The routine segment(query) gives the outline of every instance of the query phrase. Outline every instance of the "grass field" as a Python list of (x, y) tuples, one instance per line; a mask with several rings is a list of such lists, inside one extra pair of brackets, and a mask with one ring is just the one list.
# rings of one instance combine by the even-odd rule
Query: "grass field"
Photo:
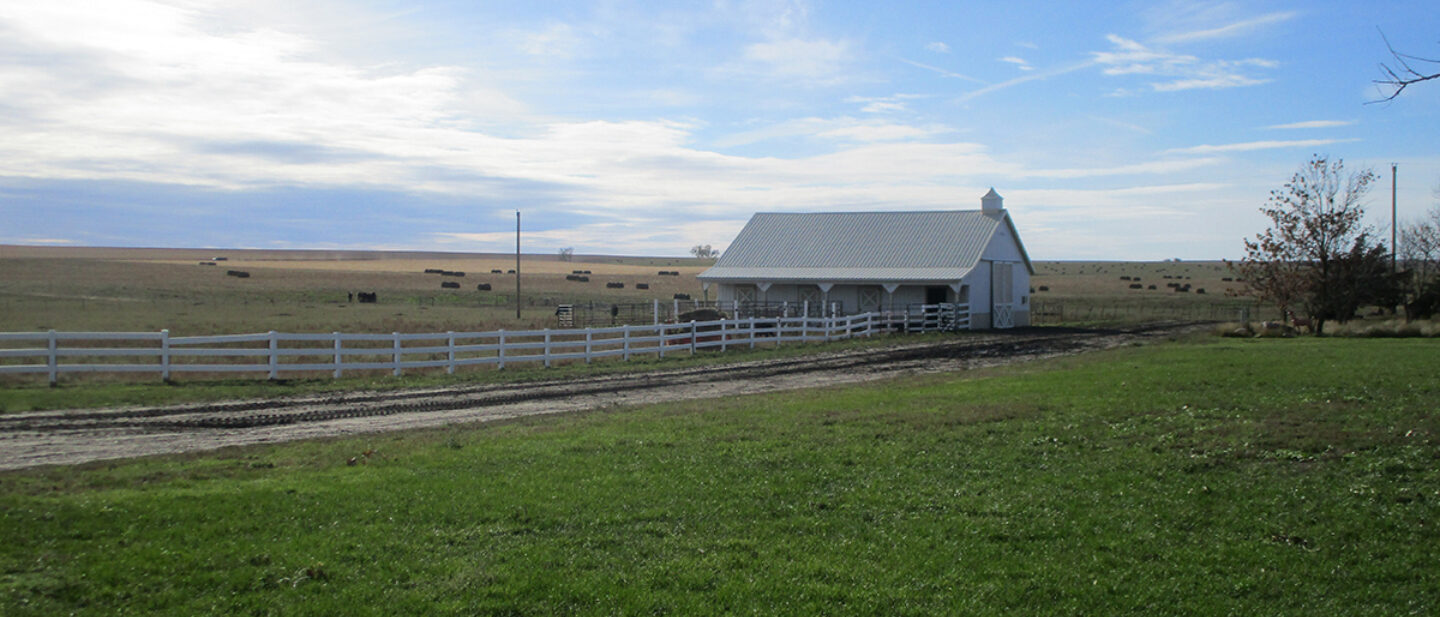
[(457, 428), (0, 474), (0, 612), (6, 615), (227, 614), (253, 615), (408, 614), (525, 615), (700, 614), (1186, 614), (1434, 615), (1439, 608), (1440, 451), (1434, 340), (1218, 340), (1133, 348), (974, 373), (913, 378), (883, 385), (736, 398)]
[[(555, 326), (554, 304), (607, 305), (671, 300), (677, 293), (706, 297), (695, 277), (710, 264), (686, 258), (576, 256), (574, 262), (561, 262), (554, 256), (525, 255), (522, 265), (522, 317), (514, 318), (514, 275), (490, 273), (514, 269), (513, 255), (336, 251), (221, 251), (190, 249), (121, 249), (0, 246), (0, 331), (156, 331), (167, 328), (175, 336), (256, 332), (436, 332)], [(1050, 311), (1038, 323), (1134, 322), (1169, 318), (1236, 319), (1235, 308), (1249, 302), (1225, 297), (1225, 289), (1239, 289), (1221, 263), (1213, 263), (1036, 262), (1035, 308)], [(1169, 281), (1189, 283), (1207, 293), (1175, 293), (1164, 286)], [(377, 292), (377, 304), (350, 303), (350, 292)], [(1143, 285), (1157, 284), (1157, 290), (1133, 290), (1120, 276), (1139, 277)], [(591, 270), (588, 284), (564, 280), (572, 270)], [(462, 279), (423, 273), (431, 268), (466, 272)], [(250, 272), (250, 279), (225, 276), (231, 269)], [(461, 289), (440, 289), (441, 281), (459, 281)], [(227, 257), (215, 266), (198, 265), (215, 257)], [(625, 283), (624, 289), (606, 289), (606, 282)], [(680, 277), (658, 276), (660, 270), (680, 272)], [(491, 283), (491, 292), (477, 291), (479, 283)], [(635, 289), (637, 282), (651, 285), (649, 290)]]
[[(492, 274), (491, 270), (513, 271), (514, 256), (461, 254), (299, 251), (203, 251), (191, 249), (65, 249), (0, 246), (0, 331), (66, 330), (71, 331), (155, 331), (168, 328), (175, 335), (277, 331), (294, 332), (423, 332), (466, 331), (553, 325), (555, 303), (644, 303), (682, 293), (703, 297), (695, 276), (709, 265), (694, 259), (576, 256), (574, 262), (561, 262), (553, 256), (525, 255), (522, 264), (522, 319), (515, 320), (514, 274)], [(349, 302), (350, 292), (376, 292), (377, 304)], [(564, 280), (572, 270), (591, 270), (588, 284)], [(432, 268), (464, 272), (465, 277), (444, 277), (423, 271)], [(228, 269), (249, 272), (249, 279), (226, 276)], [(441, 289), (441, 281), (459, 282), (460, 290)], [(227, 258), (213, 266), (198, 265), (220, 255)], [(681, 277), (659, 276), (658, 270), (679, 271)], [(625, 283), (624, 289), (606, 289), (606, 282)], [(491, 283), (492, 292), (477, 291), (479, 283)], [(640, 282), (651, 285), (649, 291), (634, 288)]]

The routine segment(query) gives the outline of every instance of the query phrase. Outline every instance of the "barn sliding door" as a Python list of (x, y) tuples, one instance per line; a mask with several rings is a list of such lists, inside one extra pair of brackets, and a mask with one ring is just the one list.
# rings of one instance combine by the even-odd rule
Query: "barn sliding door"
[(1014, 285), (1013, 278), (1014, 262), (991, 262), (991, 294), (992, 302), (991, 319), (993, 328), (1014, 328)]

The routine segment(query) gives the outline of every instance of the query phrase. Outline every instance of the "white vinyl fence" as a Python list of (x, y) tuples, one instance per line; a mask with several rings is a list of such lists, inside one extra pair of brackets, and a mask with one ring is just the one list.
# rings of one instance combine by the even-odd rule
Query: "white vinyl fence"
[(452, 374), (458, 366), (493, 365), (500, 369), (514, 363), (539, 362), (548, 368), (555, 362), (619, 358), (627, 361), (638, 355), (692, 354), (704, 349), (754, 348), (759, 342), (773, 345), (838, 340), (884, 332), (916, 332), (968, 328), (968, 308), (963, 305), (936, 305), (904, 313), (867, 313), (853, 316), (765, 318), (578, 329), (404, 334), (282, 333), (173, 337), (167, 332), (64, 332), (0, 333), (0, 345), (19, 348), (0, 349), (0, 374), (46, 374), (53, 386), (62, 373), (158, 373), (163, 381), (178, 373), (265, 373), (268, 379), (279, 379), (281, 374), (328, 371), (337, 379), (346, 371), (387, 370), (398, 377), (406, 369), (441, 368)]

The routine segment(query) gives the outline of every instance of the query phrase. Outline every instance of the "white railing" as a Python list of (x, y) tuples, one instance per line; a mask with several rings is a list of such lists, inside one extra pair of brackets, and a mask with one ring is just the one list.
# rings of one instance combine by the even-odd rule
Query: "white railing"
[[(406, 369), (444, 368), (449, 374), (464, 366), (493, 365), (501, 370), (511, 363), (540, 362), (547, 368), (560, 361), (591, 361), (614, 357), (627, 361), (638, 355), (692, 354), (709, 349), (753, 348), (760, 343), (775, 345), (839, 340), (885, 332), (935, 331), (956, 323), (938, 316), (937, 307), (923, 307), (919, 313), (869, 313), (847, 316), (813, 317), (779, 317), (561, 330), (369, 334), (272, 332), (251, 334), (174, 337), (167, 332), (66, 332), (0, 333), (0, 344), (31, 343), (29, 347), (0, 349), (0, 374), (46, 374), (53, 386), (64, 373), (158, 373), (163, 381), (176, 373), (263, 372), (272, 380), (291, 373), (326, 371), (338, 379), (345, 371), (386, 370), (399, 377)], [(945, 305), (947, 314), (968, 316), (964, 306)]]

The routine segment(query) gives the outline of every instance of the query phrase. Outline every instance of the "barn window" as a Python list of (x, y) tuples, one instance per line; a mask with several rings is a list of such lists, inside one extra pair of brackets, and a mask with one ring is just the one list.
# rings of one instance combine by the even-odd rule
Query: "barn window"
[(859, 310), (863, 312), (878, 311), (881, 305), (882, 291), (881, 287), (860, 287), (858, 290), (858, 302)]
[(819, 306), (821, 299), (821, 292), (818, 287), (812, 286), (799, 286), (797, 301), (802, 304), (807, 302), (812, 306)]
[(735, 300), (741, 303), (755, 303), (757, 296), (757, 288), (752, 285), (738, 285), (735, 289)]

